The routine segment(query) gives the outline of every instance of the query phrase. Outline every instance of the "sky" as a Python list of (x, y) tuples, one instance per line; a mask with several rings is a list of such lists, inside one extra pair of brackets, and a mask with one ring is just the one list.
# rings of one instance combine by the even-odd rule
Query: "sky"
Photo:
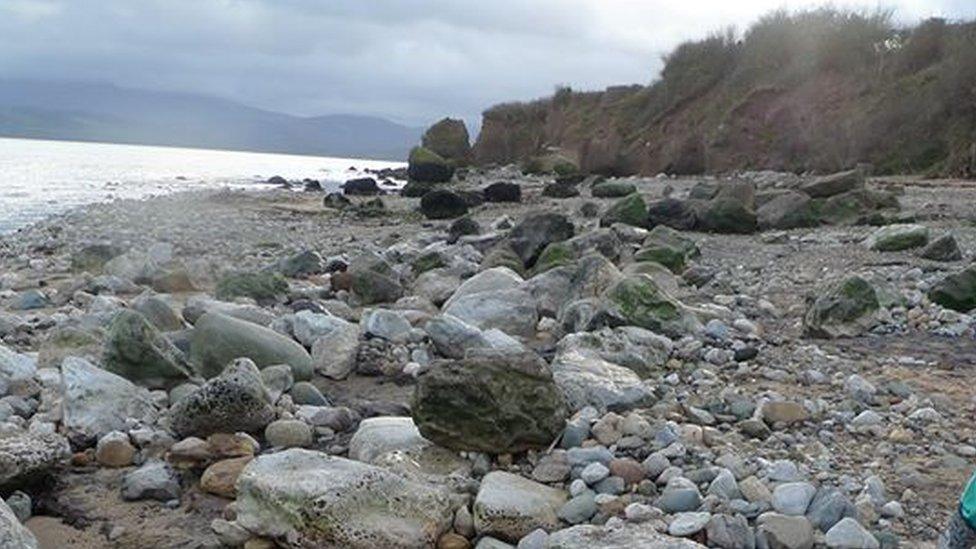
[[(0, 0), (0, 75), (9, 78), (90, 81), (147, 89), (208, 94), (258, 107), (297, 115), (350, 114), (376, 115), (412, 125), (425, 125), (447, 115), (476, 123), (481, 112), (495, 103), (544, 97), (560, 84), (577, 89), (602, 89), (609, 85), (652, 82), (661, 67), (661, 56), (682, 41), (702, 37), (731, 25), (742, 30), (762, 15), (778, 8), (799, 9), (822, 4), (805, 0), (501, 0), (475, 2), (466, 0)], [(909, 23), (925, 17), (976, 18), (976, 0), (892, 0), (879, 6), (894, 9), (898, 21)], [(876, 8), (880, 4), (835, 0), (831, 5)]]

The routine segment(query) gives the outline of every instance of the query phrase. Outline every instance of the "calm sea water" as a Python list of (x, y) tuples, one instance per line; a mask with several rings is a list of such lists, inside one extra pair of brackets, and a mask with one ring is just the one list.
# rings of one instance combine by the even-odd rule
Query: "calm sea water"
[(123, 198), (140, 198), (191, 189), (214, 187), (269, 187), (263, 183), (271, 176), (278, 175), (290, 180), (315, 179), (321, 181), (324, 187), (334, 189), (348, 179), (363, 176), (362, 170), (400, 167), (404, 164), (379, 161), (163, 147), (16, 139), (0, 138), (0, 233), (10, 232), (52, 214), (62, 212), (77, 206)]

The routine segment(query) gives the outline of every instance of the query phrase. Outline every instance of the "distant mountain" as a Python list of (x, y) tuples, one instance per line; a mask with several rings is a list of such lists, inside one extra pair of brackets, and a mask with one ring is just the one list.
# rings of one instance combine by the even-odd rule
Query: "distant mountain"
[(411, 147), (419, 141), (423, 129), (404, 126), (381, 118), (367, 116), (335, 115), (303, 118), (249, 107), (230, 101), (208, 96), (132, 89), (103, 84), (14, 80), (0, 79), (0, 136), (208, 148), (378, 159), (405, 160)]

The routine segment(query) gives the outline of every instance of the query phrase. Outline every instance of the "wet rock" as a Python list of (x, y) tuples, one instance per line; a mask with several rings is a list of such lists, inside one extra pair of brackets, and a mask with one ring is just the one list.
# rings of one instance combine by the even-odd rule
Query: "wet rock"
[(484, 192), (486, 202), (521, 202), (521, 188), (518, 184), (507, 182), (496, 182), (485, 187)]
[(961, 312), (968, 312), (976, 307), (976, 267), (971, 267), (960, 272), (949, 275), (935, 284), (929, 292), (928, 297), (934, 302), (944, 307)]
[(458, 361), (436, 363), (419, 377), (413, 400), (413, 418), (424, 437), (442, 446), (462, 450), (473, 450), (491, 453), (508, 453), (549, 446), (561, 430), (567, 413), (564, 401), (545, 362), (530, 353), (515, 355), (493, 351), (477, 351)]
[(378, 195), (382, 192), (375, 179), (367, 177), (348, 180), (342, 186), (343, 194), (355, 196), (373, 196)]
[(338, 546), (353, 549), (430, 547), (450, 528), (457, 505), (445, 489), (418, 481), (410, 480), (377, 467), (313, 451), (293, 449), (256, 458), (244, 470), (238, 480), (237, 523), (255, 535), (276, 540), (288, 547)]
[(558, 512), (567, 499), (564, 492), (507, 472), (496, 471), (488, 474), (484, 477), (473, 505), (473, 512), (475, 528), (479, 535), (494, 537), (514, 543), (538, 528), (548, 531), (554, 530), (559, 524)]
[(173, 405), (170, 415), (173, 430), (180, 436), (204, 436), (221, 432), (260, 432), (275, 418), (259, 371), (253, 362), (247, 359), (238, 359), (231, 363), (223, 373)]
[(168, 340), (141, 314), (132, 310), (123, 310), (114, 317), (108, 328), (104, 349), (103, 362), (105, 369), (135, 382), (152, 387), (165, 387), (192, 377), (191, 368), (183, 353)]
[(244, 357), (250, 359), (259, 367), (282, 364), (291, 366), (295, 380), (306, 380), (311, 378), (313, 366), (311, 357), (300, 344), (269, 329), (241, 320), (217, 313), (206, 313), (198, 320), (191, 340), (191, 361), (202, 375), (209, 378), (218, 374), (235, 359)]

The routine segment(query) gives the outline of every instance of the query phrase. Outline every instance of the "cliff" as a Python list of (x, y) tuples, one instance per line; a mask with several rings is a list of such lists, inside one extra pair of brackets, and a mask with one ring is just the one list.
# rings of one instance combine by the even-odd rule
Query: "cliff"
[(562, 87), (551, 97), (528, 103), (498, 104), (484, 113), (482, 131), (473, 149), (478, 164), (518, 162), (555, 148), (576, 159), (584, 171), (616, 175), (669, 173), (686, 174), (754, 169), (836, 171), (867, 161), (880, 173), (921, 173), (964, 176), (976, 175), (976, 23), (952, 23), (934, 18), (909, 29), (894, 28), (887, 13), (853, 13), (825, 9), (794, 14), (777, 12), (760, 20), (740, 38), (731, 31), (681, 45), (667, 57), (660, 78), (654, 84), (614, 87), (601, 92), (578, 92)]

